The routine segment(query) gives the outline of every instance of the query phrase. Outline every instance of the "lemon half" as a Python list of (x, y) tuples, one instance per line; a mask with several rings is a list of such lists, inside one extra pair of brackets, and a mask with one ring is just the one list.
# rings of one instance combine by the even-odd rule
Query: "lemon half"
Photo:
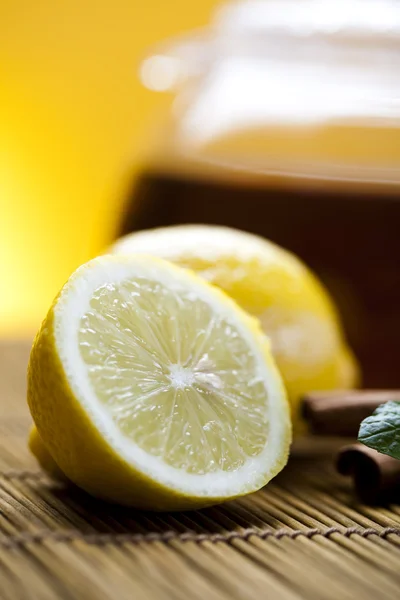
[(117, 254), (148, 253), (193, 270), (203, 278), (222, 289), (249, 313), (259, 319), (265, 333), (269, 336), (274, 356), (283, 378), (288, 393), (295, 430), (302, 430), (302, 425), (298, 410), (301, 398), (307, 391), (345, 388), (352, 388), (358, 383), (359, 375), (357, 363), (345, 339), (339, 315), (326, 289), (306, 265), (291, 253), (261, 237), (231, 228), (206, 225), (182, 225), (143, 231), (127, 235), (119, 240), (110, 248), (110, 252)]
[(257, 490), (277, 474), (286, 462), (291, 438), (289, 412), (284, 389), (267, 341), (257, 323), (223, 293), (188, 271), (161, 260), (139, 255), (130, 257), (100, 257), (79, 268), (66, 284), (54, 302), (34, 342), (28, 370), (28, 403), (40, 436), (54, 461), (66, 476), (85, 490), (104, 499), (147, 509), (166, 510), (204, 506)]

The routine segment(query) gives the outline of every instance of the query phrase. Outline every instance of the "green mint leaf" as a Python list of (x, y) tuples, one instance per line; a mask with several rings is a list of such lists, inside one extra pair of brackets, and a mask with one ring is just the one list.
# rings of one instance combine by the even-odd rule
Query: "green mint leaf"
[(358, 436), (358, 441), (369, 447), (374, 449), (379, 452), (400, 460), (400, 402), (396, 401), (390, 401), (379, 406), (371, 416), (363, 420), (361, 424)]

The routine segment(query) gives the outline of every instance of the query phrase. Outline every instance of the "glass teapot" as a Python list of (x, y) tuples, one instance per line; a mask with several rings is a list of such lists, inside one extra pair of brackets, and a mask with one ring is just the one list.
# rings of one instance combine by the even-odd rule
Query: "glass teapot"
[(141, 65), (140, 74), (143, 84), (154, 91), (173, 92), (174, 98), (169, 115), (150, 133), (140, 172), (127, 199), (127, 208), (120, 232), (186, 222), (205, 222), (238, 227), (264, 236), (295, 252), (320, 275), (340, 306), (349, 338), (364, 367), (365, 385), (382, 386), (400, 385), (400, 310), (400, 86), (400, 11), (395, 0), (250, 0), (227, 4), (217, 10), (210, 26), (154, 48)]
[(202, 172), (206, 169), (221, 177), (223, 170), (230, 170), (228, 177), (272, 177), (288, 179), (324, 179), (386, 184), (399, 183), (400, 149), (399, 135), (400, 119), (400, 9), (394, 2), (363, 0), (251, 0), (224, 6), (218, 10), (210, 27), (156, 48), (143, 62), (140, 73), (143, 84), (156, 91), (173, 91), (177, 96), (165, 131), (160, 135), (152, 159), (159, 169)]

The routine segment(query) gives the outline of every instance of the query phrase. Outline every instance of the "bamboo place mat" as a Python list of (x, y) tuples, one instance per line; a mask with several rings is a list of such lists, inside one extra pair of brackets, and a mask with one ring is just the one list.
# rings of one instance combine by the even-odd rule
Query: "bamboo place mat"
[(309, 455), (293, 458), (282, 474), (263, 490), (245, 498), (202, 511), (164, 514), (145, 513), (100, 502), (75, 488), (51, 481), (39, 469), (26, 445), (30, 419), (25, 400), (25, 374), (29, 348), (27, 344), (5, 342), (0, 345), (0, 597), (8, 600), (43, 599), (188, 599), (242, 599), (255, 598), (324, 600), (359, 599), (399, 599), (400, 569), (400, 506), (370, 507), (356, 503), (347, 482), (334, 475), (330, 460)]

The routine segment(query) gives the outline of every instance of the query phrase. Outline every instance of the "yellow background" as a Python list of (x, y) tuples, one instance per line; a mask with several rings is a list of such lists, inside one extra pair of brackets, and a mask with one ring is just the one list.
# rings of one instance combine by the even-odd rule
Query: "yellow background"
[(28, 335), (38, 326), (50, 302), (72, 270), (99, 251), (112, 237), (122, 209), (120, 183), (139, 158), (140, 145), (154, 111), (162, 109), (165, 98), (142, 88), (137, 76), (137, 68), (144, 51), (162, 39), (207, 23), (215, 0), (76, 0), (0, 0), (0, 335)]

